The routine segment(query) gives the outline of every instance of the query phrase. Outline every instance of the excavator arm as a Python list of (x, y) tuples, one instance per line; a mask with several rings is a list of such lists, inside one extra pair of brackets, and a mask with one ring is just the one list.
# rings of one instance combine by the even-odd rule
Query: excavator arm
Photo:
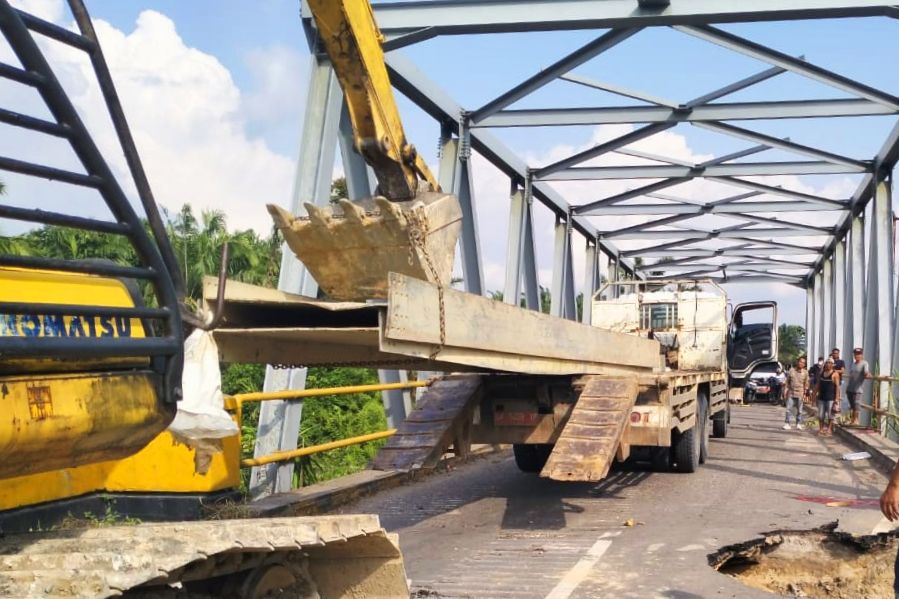
[(331, 60), (339, 82), (344, 92), (354, 134), (354, 147), (373, 169), (379, 184), (381, 194), (392, 201), (410, 200), (417, 195), (419, 178), (427, 182), (431, 191), (438, 191), (437, 181), (428, 167), (412, 145), (407, 142), (386, 69), (382, 47), (383, 37), (376, 24), (370, 4), (363, 0), (307, 0), (319, 33), (319, 38)]
[[(316, 204), (313, 198), (303, 198), (306, 215), (296, 216), (277, 206), (269, 205), (268, 209), (290, 248), (311, 273), (321, 290), (331, 299), (362, 301), (387, 298), (388, 274), (392, 271), (447, 286), (451, 280), (456, 243), (461, 229), (462, 212), (456, 197), (441, 192), (434, 176), (412, 145), (407, 142), (385, 64), (381, 36), (368, 0), (306, 0), (318, 30), (318, 40), (328, 55), (344, 94), (354, 133), (354, 148), (374, 171), (380, 187), (375, 198), (343, 199), (328, 207)], [(419, 189), (419, 178), (428, 184), (426, 190)]]

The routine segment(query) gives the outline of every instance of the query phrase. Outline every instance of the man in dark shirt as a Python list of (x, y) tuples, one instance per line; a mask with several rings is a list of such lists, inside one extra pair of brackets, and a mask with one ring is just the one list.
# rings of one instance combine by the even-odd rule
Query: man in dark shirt
[(831, 357), (834, 363), (834, 370), (839, 373), (842, 379), (845, 369), (845, 362), (840, 357), (840, 348), (833, 348), (831, 353)]

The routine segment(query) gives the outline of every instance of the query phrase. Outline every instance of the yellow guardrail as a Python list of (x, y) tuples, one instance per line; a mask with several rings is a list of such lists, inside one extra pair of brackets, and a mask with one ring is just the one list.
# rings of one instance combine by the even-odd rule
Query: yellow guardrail
[(285, 461), (330, 450), (382, 439), (392, 436), (396, 433), (396, 429), (390, 429), (385, 431), (354, 437), (332, 442), (285, 451), (277, 452), (258, 458), (245, 459), (241, 461), (241, 467), (251, 467), (263, 465), (275, 462)]
[[(225, 408), (236, 412), (238, 423), (242, 423), (242, 407), (245, 402), (300, 399), (312, 397), (416, 388), (425, 387), (431, 384), (431, 380), (394, 383), (374, 384), (311, 389), (248, 393), (225, 396)], [(241, 467), (254, 467), (276, 462), (286, 461), (331, 450), (386, 438), (396, 433), (395, 429), (363, 435), (318, 445), (277, 452), (257, 458), (245, 459), (241, 461)]]

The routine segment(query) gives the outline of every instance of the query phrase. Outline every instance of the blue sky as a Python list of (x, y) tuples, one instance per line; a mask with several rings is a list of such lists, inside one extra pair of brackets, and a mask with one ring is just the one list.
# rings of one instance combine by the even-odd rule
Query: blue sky
[[(305, 80), (308, 63), (307, 44), (299, 19), (299, 0), (145, 0), (87, 0), (91, 16), (112, 26), (100, 34), (160, 201), (170, 207), (184, 201), (225, 210), (233, 226), (266, 227), (263, 202), (287, 204), (305, 100)], [(473, 109), (602, 33), (595, 31), (442, 37), (402, 50), (467, 109)], [(576, 73), (681, 102), (760, 71), (769, 66), (667, 28), (645, 30), (577, 69)], [(883, 18), (727, 25), (722, 28), (898, 95), (899, 87), (891, 57), (899, 55), (898, 23)], [(834, 120), (756, 121), (738, 125), (864, 160), (873, 156), (894, 122), (893, 116)], [(584, 128), (530, 128), (497, 130), (496, 135), (536, 167), (622, 132)], [(484, 235), (485, 271), (490, 289), (500, 287), (505, 248), (504, 217), (508, 184), (486, 165), (474, 163), (482, 231), (489, 225), (491, 235)], [(691, 126), (679, 126), (644, 148), (696, 160), (728, 153), (751, 145)], [(844, 93), (792, 74), (785, 74), (730, 96), (725, 101), (847, 97)], [(558, 80), (512, 106), (516, 107), (630, 105), (633, 101)], [(399, 99), (408, 135), (432, 166), (436, 167), (437, 124), (407, 101)], [(804, 314), (804, 292), (777, 285), (757, 289), (731, 286), (736, 300), (760, 299), (760, 294), (775, 296), (783, 302), (785, 320), (800, 323)], [(855, 188), (852, 176), (794, 178), (778, 182), (833, 197), (845, 197)], [(551, 216), (538, 213), (538, 266), (546, 284), (551, 261)], [(578, 204), (620, 188), (581, 183), (559, 187)], [(156, 73), (160, 82), (150, 82), (140, 63), (156, 61), (174, 75)], [(713, 199), (723, 192), (701, 187), (683, 192)], [(21, 0), (13, 4), (60, 5), (59, 0)], [(763, 159), (790, 159), (786, 153), (771, 150)], [(614, 229), (619, 221), (604, 221), (599, 228)], [(808, 215), (813, 222), (826, 222), (827, 215)], [(165, 17), (146, 20), (144, 10)], [(168, 105), (163, 94), (175, 94)], [(220, 125), (227, 133), (212, 134)]]

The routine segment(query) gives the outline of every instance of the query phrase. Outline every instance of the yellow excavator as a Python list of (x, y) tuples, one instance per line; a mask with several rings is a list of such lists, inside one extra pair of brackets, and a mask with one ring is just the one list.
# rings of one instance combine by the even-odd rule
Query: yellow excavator
[[(64, 29), (0, 0), (0, 29), (20, 65), (0, 64), (0, 77), (35, 91), (46, 106), (50, 119), (0, 109), (0, 121), (32, 135), (48, 135), (69, 143), (82, 168), (73, 171), (0, 155), (0, 170), (13, 174), (0, 201), (0, 220), (71, 230), (83, 230), (126, 239), (138, 263), (127, 265), (88, 258), (65, 259), (0, 252), (0, 495), (0, 596), (135, 597), (408, 597), (408, 585), (396, 538), (381, 529), (376, 516), (219, 520), (68, 529), (54, 527), (64, 515), (90, 512), (101, 517), (106, 509), (147, 520), (183, 520), (196, 515), (198, 504), (234, 496), (239, 484), (239, 438), (235, 435), (221, 440), (221, 449), (200, 461), (197, 450), (168, 431), (182, 394), (185, 330), (210, 327), (209, 315), (187, 311), (180, 272), (83, 0), (67, 0), (79, 30)], [(380, 185), (376, 196), (325, 209), (308, 203), (302, 217), (272, 206), (268, 207), (287, 242), (329, 297), (340, 299), (382, 298), (390, 270), (445, 284), (449, 281), (461, 213), (455, 197), (440, 192), (432, 173), (405, 138), (383, 60), (382, 39), (366, 0), (309, 0), (322, 48), (329, 56), (345, 94), (355, 134), (355, 147), (371, 167)], [(88, 53), (143, 209), (143, 220), (126, 196), (37, 43), (34, 34)], [(55, 204), (68, 210), (31, 206), (15, 192), (20, 176), (53, 181), (66, 193), (75, 186), (98, 194), (109, 213), (103, 219), (80, 207), (79, 194)]]

